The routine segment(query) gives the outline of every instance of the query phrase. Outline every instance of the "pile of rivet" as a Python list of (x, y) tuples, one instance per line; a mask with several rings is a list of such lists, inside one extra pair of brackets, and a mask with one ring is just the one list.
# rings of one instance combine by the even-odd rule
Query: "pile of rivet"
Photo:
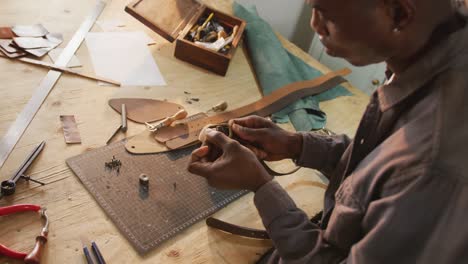
[(219, 23), (214, 17), (214, 13), (212, 13), (207, 17), (205, 16), (199, 19), (196, 25), (191, 29), (189, 34), (187, 35), (186, 39), (193, 42), (197, 45), (224, 54), (230, 53), (229, 52), (232, 47), (231, 44), (238, 30), (238, 25), (231, 29), (224, 26)]
[(116, 156), (113, 156), (111, 161), (109, 162), (105, 162), (105, 168), (111, 171), (114, 170), (118, 171), (116, 172), (119, 173), (120, 171), (120, 167), (122, 166), (122, 162), (119, 160), (114, 157)]

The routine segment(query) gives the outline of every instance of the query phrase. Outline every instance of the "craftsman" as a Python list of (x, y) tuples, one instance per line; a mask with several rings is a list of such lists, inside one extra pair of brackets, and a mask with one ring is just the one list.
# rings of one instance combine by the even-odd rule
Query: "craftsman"
[[(219, 132), (211, 131), (207, 133), (207, 144), (194, 151), (188, 168), (190, 172), (203, 176), (215, 187), (234, 189), (248, 189), (255, 192), (254, 202), (276, 250), (260, 259), (260, 263), (468, 263), (468, 230), (465, 225), (468, 218), (468, 116), (468, 30), (465, 26), (466, 21), (453, 6), (464, 1), (436, 0), (310, 0), (313, 16), (310, 24), (319, 36), (328, 54), (343, 58), (355, 65), (365, 65), (385, 61), (388, 67), (388, 81), (372, 95), (353, 141), (345, 136), (320, 136), (316, 134), (286, 132), (267, 120), (259, 117), (247, 117), (230, 121), (234, 133), (242, 139), (243, 145)], [(298, 165), (319, 170), (330, 180), (325, 196), (322, 221), (317, 224), (311, 222), (306, 214), (298, 208), (286, 192), (264, 169), (257, 157), (268, 160), (294, 159)], [(221, 156), (211, 157), (212, 149), (222, 150)]]

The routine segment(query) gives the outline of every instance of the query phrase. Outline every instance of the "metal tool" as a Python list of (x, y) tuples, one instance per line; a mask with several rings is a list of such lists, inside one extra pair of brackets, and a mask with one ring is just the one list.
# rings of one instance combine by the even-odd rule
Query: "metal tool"
[(140, 185), (145, 186), (149, 186), (149, 177), (145, 174), (140, 174), (139, 179), (139, 181)]
[(46, 185), (39, 181), (32, 179), (31, 177), (24, 174), (44, 148), (45, 144), (45, 141), (42, 141), (29, 155), (18, 169), (9, 180), (3, 181), (1, 183), (1, 196), (6, 196), (14, 194), (16, 189), (16, 183), (21, 177), (27, 181), (31, 181), (42, 185)]
[[(95, 241), (91, 242), (91, 247), (92, 251), (91, 251), (93, 254), (97, 264), (106, 264), (106, 263), (96, 243), (94, 242)], [(83, 246), (83, 250), (86, 260), (87, 264), (94, 264), (93, 258), (90, 253), (90, 251), (84, 242), (82, 241)]]
[[(28, 126), (52, 89), (62, 73), (58, 71), (51, 70), (40, 83), (32, 97), (28, 102), (15, 121), (10, 127), (6, 134), (0, 142), (0, 167), (2, 166)], [(87, 34), (105, 7), (106, 3), (99, 0), (91, 13), (81, 25), (61, 54), (55, 64), (60, 67), (65, 67), (71, 59), (76, 51), (79, 47)]]
[(85, 245), (83, 245), (83, 250), (87, 263), (88, 264), (94, 264), (94, 262), (89, 252), (89, 250), (87, 246)]
[(128, 130), (127, 119), (127, 115), (126, 106), (127, 105), (123, 104), (121, 106), (121, 124), (112, 135), (108, 140), (106, 143), (107, 146), (112, 140), (120, 131), (124, 133)]
[(144, 123), (146, 124), (148, 129), (150, 132), (154, 132), (161, 128), (166, 127), (171, 125), (174, 121), (179, 120), (186, 118), (188, 114), (186, 110), (182, 109), (172, 116), (166, 118), (160, 122), (158, 124), (154, 125), (148, 123)]
[(91, 244), (92, 250), (96, 258), (98, 264), (106, 264), (106, 263), (96, 243), (93, 241)]
[(36, 242), (35, 246), (32, 251), (28, 255), (28, 253), (19, 252), (8, 248), (0, 243), (0, 255), (4, 255), (11, 258), (17, 259), (24, 260), (25, 263), (32, 264), (39, 264), (42, 253), (44, 246), (47, 241), (48, 234), (49, 230), (49, 222), (48, 217), (46, 212), (46, 208), (41, 208), (41, 206), (28, 204), (20, 204), (16, 205), (4, 207), (0, 207), (0, 216), (3, 216), (15, 213), (29, 211), (34, 211), (39, 212), (41, 216), (45, 221), (42, 229), (40, 235), (36, 237)]

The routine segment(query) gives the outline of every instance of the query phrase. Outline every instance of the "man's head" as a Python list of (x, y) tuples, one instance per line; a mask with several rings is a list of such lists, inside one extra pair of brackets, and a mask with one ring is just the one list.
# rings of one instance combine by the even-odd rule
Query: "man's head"
[(412, 56), (426, 44), (435, 28), (449, 17), (453, 12), (450, 0), (307, 0), (312, 7), (311, 26), (319, 36), (327, 51), (331, 56), (342, 57), (354, 65), (361, 66), (384, 61), (398, 60), (404, 60)]

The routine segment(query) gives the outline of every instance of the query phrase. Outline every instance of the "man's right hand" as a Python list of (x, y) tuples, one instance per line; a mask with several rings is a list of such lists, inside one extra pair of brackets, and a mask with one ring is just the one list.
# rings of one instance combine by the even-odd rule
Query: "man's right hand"
[(276, 161), (284, 159), (298, 159), (302, 150), (302, 135), (284, 130), (279, 127), (270, 120), (257, 116), (250, 116), (242, 118), (230, 120), (229, 124), (234, 134), (243, 141), (242, 143), (256, 154), (259, 159), (270, 161)]

